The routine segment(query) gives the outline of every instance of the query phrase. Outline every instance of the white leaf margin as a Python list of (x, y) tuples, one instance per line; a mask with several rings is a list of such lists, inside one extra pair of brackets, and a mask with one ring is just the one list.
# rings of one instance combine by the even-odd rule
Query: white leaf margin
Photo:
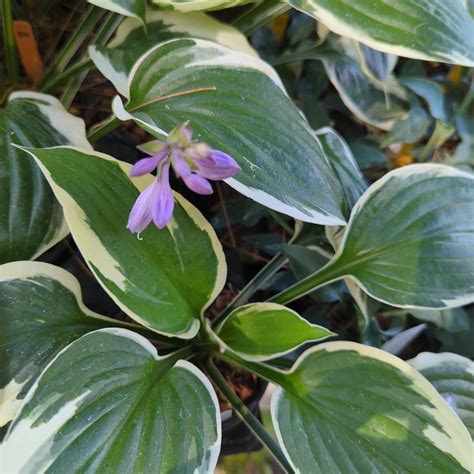
[[(196, 12), (185, 14), (174, 11), (146, 11), (146, 24), (154, 23), (159, 21), (163, 22), (169, 31), (178, 33), (185, 32), (190, 36), (205, 38), (237, 51), (258, 57), (257, 53), (252, 47), (245, 36), (236, 29), (205, 14)], [(98, 50), (95, 46), (91, 45), (88, 51), (92, 60), (101, 73), (110, 80), (119, 93), (125, 97), (129, 97), (128, 77), (126, 73), (117, 71), (107, 57)], [(115, 48), (120, 46), (135, 29), (143, 28), (142, 22), (134, 18), (127, 18), (119, 26), (114, 37), (106, 47)]]
[[(222, 352), (228, 351), (235, 354), (245, 360), (255, 362), (261, 362), (273, 359), (290, 353), (308, 343), (321, 341), (336, 335), (336, 334), (319, 325), (310, 323), (295, 311), (282, 305), (270, 302), (258, 302), (256, 303), (250, 303), (236, 308), (212, 331), (209, 324), (209, 333), (214, 340), (218, 343)], [(322, 329), (330, 332), (327, 336), (314, 339), (310, 338), (287, 350), (270, 354), (258, 354), (250, 355), (246, 353), (235, 350), (219, 337), (219, 333), (226, 321), (232, 317), (244, 317), (249, 314), (262, 312), (263, 311), (279, 311), (288, 313), (300, 320), (304, 322), (308, 329)], [(271, 337), (271, 328), (269, 328), (268, 336)]]
[[(23, 409), (33, 397), (43, 376), (52, 364), (66, 351), (73, 345), (94, 333), (107, 333), (123, 337), (140, 345), (157, 361), (174, 356), (160, 356), (154, 346), (145, 338), (130, 330), (118, 328), (106, 328), (90, 332), (68, 345), (57, 354), (44, 369), (29, 391), (15, 419), (8, 429), (6, 436), (0, 447), (0, 456), (4, 472), (23, 472), (28, 466), (38, 448), (46, 449), (52, 445), (54, 435), (60, 427), (74, 416), (83, 399), (89, 395), (87, 391), (75, 400), (69, 402), (47, 422), (38, 427), (32, 427), (32, 422), (27, 419), (17, 422), (21, 417)], [(215, 443), (211, 447), (211, 455), (207, 463), (199, 468), (196, 472), (212, 474), (218, 461), (222, 439), (222, 430), (221, 417), (217, 395), (208, 378), (193, 364), (185, 360), (178, 360), (171, 369), (180, 368), (189, 372), (201, 382), (209, 393), (215, 408), (215, 420), (217, 435)], [(42, 472), (46, 471), (47, 465)]]
[[(307, 7), (302, 7), (296, 6), (292, 0), (286, 0), (292, 7), (314, 18), (325, 25), (328, 29), (342, 36), (348, 37), (358, 41), (376, 50), (395, 55), (410, 58), (431, 61), (441, 61), (440, 57), (435, 57), (415, 49), (408, 48), (404, 46), (391, 44), (387, 42), (375, 39), (365, 33), (363, 28), (358, 28), (349, 21), (343, 21), (327, 9), (320, 5), (318, 5), (310, 0), (306, 1)], [(458, 55), (456, 59), (456, 64), (470, 67), (474, 66), (474, 62), (462, 55)], [(466, 15), (470, 16), (467, 10)]]
[[(145, 327), (159, 334), (170, 337), (175, 337), (183, 339), (192, 339), (199, 332), (200, 324), (198, 318), (193, 321), (188, 331), (178, 334), (159, 331), (138, 315), (132, 311), (114, 294), (107, 289), (89, 262), (101, 262), (97, 266), (105, 277), (115, 283), (122, 291), (126, 293), (125, 286), (126, 276), (119, 271), (120, 266), (118, 262), (113, 259), (101, 242), (99, 237), (87, 224), (87, 217), (84, 212), (68, 193), (55, 183), (48, 169), (35, 157), (34, 152), (24, 148), (36, 161), (62, 205), (67, 210), (65, 218), (82, 254), (94, 276), (116, 304), (130, 317)], [(224, 287), (227, 275), (227, 266), (223, 249), (215, 231), (198, 209), (178, 193), (174, 192), (175, 199), (183, 208), (199, 229), (207, 233), (218, 262), (214, 287), (207, 303), (202, 310), (202, 314), (209, 307)], [(98, 152), (92, 152), (75, 147), (53, 147), (43, 149), (70, 149), (118, 164), (128, 177), (133, 165), (118, 160), (108, 155)], [(154, 178), (151, 174), (133, 179), (133, 183), (140, 192), (148, 186)], [(172, 231), (174, 222), (172, 219), (167, 227)]]
[[(19, 279), (27, 281), (34, 285), (34, 278), (43, 277), (53, 279), (60, 283), (64, 288), (72, 293), (81, 312), (87, 317), (110, 322), (112, 326), (118, 324), (134, 328), (133, 324), (115, 320), (92, 311), (84, 305), (82, 291), (79, 282), (75, 276), (60, 267), (43, 262), (23, 261), (16, 261), (0, 265), (0, 282), (6, 282)], [(13, 419), (23, 403), (23, 399), (17, 399), (18, 395), (29, 380), (29, 378), (22, 383), (17, 383), (14, 378), (5, 386), (0, 388), (0, 427), (5, 425)]]
[[(87, 140), (85, 122), (80, 118), (76, 117), (68, 112), (57, 98), (47, 94), (30, 91), (13, 91), (8, 97), (7, 104), (17, 101), (24, 101), (31, 102), (39, 111), (43, 116), (47, 118), (51, 127), (55, 129), (67, 139), (71, 144), (92, 151), (92, 147)], [(61, 225), (56, 230), (53, 236), (46, 242), (42, 242), (42, 244), (31, 258), (31, 260), (35, 260), (62, 240), (69, 234), (69, 229), (63, 216)]]
[[(434, 445), (442, 451), (450, 454), (470, 473), (474, 467), (474, 461), (472, 457), (472, 441), (467, 429), (443, 398), (426, 378), (411, 366), (395, 356), (376, 348), (348, 341), (336, 341), (321, 344), (307, 350), (299, 357), (291, 369), (284, 373), (288, 375), (294, 373), (305, 359), (311, 354), (322, 351), (333, 352), (345, 351), (349, 350), (357, 352), (361, 356), (378, 360), (399, 370), (405, 375), (412, 379), (413, 383), (412, 387), (420, 394), (430, 401), (435, 408), (425, 406), (424, 410), (439, 420), (439, 413), (443, 414), (443, 430), (448, 432), (449, 436), (444, 432), (438, 430), (431, 426), (423, 433)], [(272, 396), (270, 409), (273, 426), (280, 446), (289, 462), (297, 474), (303, 473), (295, 466), (286, 449), (278, 422), (279, 402), (284, 390), (278, 386)], [(450, 435), (454, 435), (460, 441), (459, 446)]]
[[(407, 178), (417, 174), (421, 174), (431, 172), (433, 179), (448, 177), (460, 177), (474, 180), (474, 174), (460, 170), (450, 166), (440, 164), (422, 163), (418, 163), (395, 169), (389, 172), (370, 186), (362, 195), (354, 206), (351, 213), (349, 221), (344, 229), (343, 237), (331, 235), (331, 230), (326, 229), (326, 234), (333, 245), (337, 245), (337, 250), (333, 258), (323, 267), (318, 272), (330, 266), (334, 265), (343, 252), (345, 247), (346, 240), (356, 216), (362, 209), (373, 193), (385, 185), (385, 183), (394, 178)], [(369, 296), (376, 300), (391, 306), (406, 309), (424, 309), (428, 310), (439, 309), (448, 309), (466, 305), (474, 302), (474, 293), (449, 300), (443, 300), (444, 306), (432, 307), (413, 305), (406, 305), (395, 304), (372, 294), (362, 282), (356, 277), (349, 273), (345, 273), (338, 276), (324, 283), (324, 286), (342, 279), (350, 279)], [(307, 290), (306, 294), (320, 287)], [(336, 241), (340, 239), (340, 244)]]
[[(261, 72), (271, 79), (275, 84), (286, 96), (287, 93), (281, 80), (275, 70), (268, 64), (258, 58), (245, 53), (233, 51), (226, 47), (210, 41), (193, 38), (180, 38), (161, 43), (147, 52), (135, 63), (128, 80), (128, 87), (126, 97), (130, 97), (131, 84), (138, 69), (147, 58), (162, 46), (172, 42), (191, 39), (196, 47), (213, 47), (221, 54), (220, 58), (193, 62), (189, 66), (222, 66), (237, 69), (250, 69)], [(269, 208), (285, 214), (297, 220), (324, 225), (346, 225), (346, 221), (338, 217), (321, 213), (314, 209), (304, 208), (305, 212), (293, 206), (287, 204), (265, 191), (242, 184), (234, 178), (223, 180), (230, 186), (245, 196)], [(156, 126), (152, 125), (128, 112), (120, 96), (116, 96), (112, 101), (112, 110), (116, 117), (122, 121), (133, 120), (149, 132), (164, 137), (168, 135), (166, 131)], [(315, 140), (315, 147), (321, 147), (317, 138), (313, 133)]]

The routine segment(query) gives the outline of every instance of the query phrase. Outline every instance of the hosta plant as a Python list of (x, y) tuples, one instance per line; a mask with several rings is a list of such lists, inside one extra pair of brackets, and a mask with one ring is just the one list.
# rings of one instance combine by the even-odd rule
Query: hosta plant
[[(92, 0), (86, 17), (35, 90), (20, 90), (15, 82), (16, 60), (11, 27), (11, 1), (2, 1), (7, 73), (4, 104), (0, 112), (0, 346), (2, 350), (0, 424), (8, 427), (1, 446), (1, 472), (108, 472), (213, 473), (220, 453), (222, 430), (218, 396), (225, 399), (287, 472), (315, 473), (360, 472), (468, 473), (472, 471), (472, 404), (472, 369), (467, 358), (419, 356), (409, 364), (383, 350), (356, 342), (330, 340), (335, 333), (302, 317), (287, 305), (308, 294), (314, 298), (339, 281), (358, 307), (362, 332), (374, 322), (373, 304), (414, 312), (450, 310), (474, 303), (474, 174), (456, 161), (433, 159), (435, 148), (457, 132), (461, 148), (467, 146), (472, 88), (459, 97), (469, 73), (458, 80), (459, 87), (441, 104), (438, 83), (422, 77), (394, 78), (397, 56), (469, 67), (474, 65), (474, 22), (467, 3), (459, 0), (346, 2), (314, 0), (281, 2), (144, 0)], [(293, 101), (276, 69), (258, 55), (245, 36), (291, 8), (302, 11), (319, 42), (304, 40), (272, 62), (321, 61), (321, 71), (340, 96), (339, 108), (384, 134), (385, 143), (419, 143), (430, 129), (433, 133), (413, 164), (393, 169), (368, 185), (354, 156), (371, 147), (360, 139), (352, 150), (341, 135), (325, 123), (315, 131), (306, 105)], [(208, 310), (226, 285), (228, 273), (223, 247), (211, 224), (192, 203), (171, 188), (174, 174), (195, 194), (212, 194), (214, 181), (222, 180), (242, 195), (267, 208), (285, 224), (293, 218), (295, 231), (285, 253), (278, 252), (217, 316)], [(36, 259), (70, 233), (94, 278), (126, 316), (121, 320), (96, 313), (83, 304), (80, 284), (69, 271)], [(95, 66), (118, 90), (111, 104), (113, 116), (85, 131), (84, 122), (67, 111), (86, 70)], [(271, 402), (272, 436), (232, 389), (220, 368), (224, 365), (238, 367), (276, 385)], [(150, 135), (139, 147), (144, 156), (133, 165), (94, 150), (95, 141), (128, 120)], [(296, 281), (262, 302), (248, 300), (288, 259), (302, 268)], [(243, 6), (243, 14), (232, 27), (201, 11)], [(304, 239), (320, 232), (328, 246), (305, 246)], [(438, 380), (451, 374), (467, 383), (447, 387)], [(80, 50), (81, 40), (87, 37), (88, 51)], [(61, 101), (52, 95), (62, 84)]]

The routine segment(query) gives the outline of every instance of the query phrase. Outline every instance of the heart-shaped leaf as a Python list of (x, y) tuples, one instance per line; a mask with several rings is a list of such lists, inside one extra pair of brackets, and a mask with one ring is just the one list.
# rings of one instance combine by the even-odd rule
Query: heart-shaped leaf
[(431, 382), (436, 389), (443, 397), (464, 423), (473, 438), (474, 436), (474, 362), (467, 358), (453, 353), (437, 353), (423, 352), (413, 359), (409, 360), (409, 364), (417, 370), (427, 379)]
[(431, 164), (418, 164), (400, 168), (389, 173), (375, 183), (362, 195), (353, 210), (336, 255), (324, 268), (276, 296), (271, 301), (284, 303), (309, 292), (320, 286), (343, 277), (350, 277), (368, 294), (378, 300), (394, 306), (410, 308), (445, 308), (461, 306), (474, 301), (474, 176), (447, 166)]
[(213, 473), (220, 448), (221, 426), (217, 397), (210, 383), (195, 366), (174, 356), (160, 357), (153, 346), (143, 337), (125, 329), (104, 329), (87, 334), (68, 346), (48, 365), (27, 396), (20, 412), (12, 424), (1, 448), (2, 471), (31, 473), (46, 472), (140, 472)]
[(244, 35), (231, 26), (220, 22), (202, 13), (184, 13), (165, 11), (148, 11), (146, 17), (146, 31), (140, 21), (132, 18), (125, 19), (118, 28), (112, 41), (104, 48), (93, 44), (89, 49), (89, 53), (96, 66), (104, 76), (112, 82), (120, 94), (126, 97), (128, 96), (128, 77), (133, 66), (141, 56), (158, 44), (172, 39), (186, 37), (196, 37), (214, 41), (235, 50), (253, 55), (257, 55)]
[(323, 327), (309, 323), (293, 311), (283, 306), (271, 303), (253, 303), (237, 308), (216, 329), (217, 336), (225, 346), (245, 359), (254, 361), (271, 359), (292, 351), (305, 343), (326, 338), (335, 335)]
[(206, 142), (213, 148), (224, 151), (238, 161), (243, 171), (225, 181), (240, 192), (261, 204), (304, 221), (331, 224), (345, 224), (341, 209), (343, 197), (340, 183), (325, 157), (320, 145), (309, 126), (284, 91), (276, 72), (268, 65), (256, 57), (233, 51), (216, 43), (195, 39), (180, 39), (167, 42), (151, 50), (136, 63), (130, 77), (129, 90), (130, 100), (125, 109), (118, 96), (113, 103), (114, 113), (123, 120), (133, 119), (141, 126), (160, 138), (176, 125), (188, 120), (198, 139)]
[(285, 375), (284, 386), (275, 392), (272, 399), (272, 417), (278, 439), (295, 472), (308, 473), (356, 472), (449, 472), (470, 473), (472, 466), (472, 448), (469, 434), (459, 419), (427, 380), (403, 361), (380, 350), (351, 342), (332, 342), (322, 344), (308, 350), (300, 357), (291, 371)]
[(1, 328), (0, 351), (5, 357), (4, 363), (0, 365), (0, 427), (14, 418), (26, 393), (43, 369), (59, 351), (82, 335), (100, 328), (115, 326), (130, 327), (129, 324), (101, 316), (88, 310), (82, 303), (80, 286), (75, 277), (61, 268), (38, 262), (14, 262), (0, 266), (0, 324)]
[(0, 264), (17, 260), (35, 259), (66, 236), (69, 233), (64, 221), (61, 209), (42, 174), (32, 159), (24, 152), (12, 146), (12, 144), (42, 147), (61, 145), (73, 145), (90, 148), (86, 139), (84, 122), (68, 113), (57, 99), (49, 95), (26, 91), (19, 91), (10, 94), (6, 107), (0, 110)]
[(382, 0), (353, 0), (349, 3), (345, 0), (288, 0), (292, 6), (314, 17), (335, 33), (357, 40), (373, 48), (393, 54), (412, 58), (474, 66), (474, 20), (467, 9), (466, 3), (458, 0), (393, 0), (389, 2)]
[[(62, 206), (71, 232), (83, 256), (103, 287), (123, 310), (132, 318), (156, 332), (185, 339), (194, 337), (199, 328), (199, 317), (222, 289), (226, 276), (226, 265), (222, 249), (213, 229), (197, 209), (176, 193), (174, 217), (166, 229), (160, 230), (150, 225), (139, 237), (126, 230), (128, 215), (139, 193), (137, 188), (128, 177), (131, 167), (106, 155), (65, 147), (47, 149), (32, 149), (28, 150), (37, 160)], [(152, 176), (148, 175), (135, 181), (142, 191), (151, 181)]]

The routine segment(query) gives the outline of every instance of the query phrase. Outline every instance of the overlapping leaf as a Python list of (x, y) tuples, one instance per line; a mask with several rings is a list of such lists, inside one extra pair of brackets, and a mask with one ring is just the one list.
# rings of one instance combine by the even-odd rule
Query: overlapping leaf
[(106, 47), (92, 45), (89, 49), (89, 53), (99, 71), (112, 82), (121, 95), (128, 96), (128, 76), (133, 66), (142, 55), (158, 44), (172, 39), (191, 36), (211, 40), (235, 50), (254, 55), (256, 54), (244, 35), (231, 26), (220, 22), (202, 13), (184, 13), (165, 11), (148, 11), (146, 17), (146, 29), (144, 29), (140, 21), (130, 18), (123, 21), (112, 40)]
[(88, 2), (97, 6), (126, 16), (130, 16), (138, 19), (142, 22), (144, 22), (147, 0), (87, 0)]
[(436, 389), (443, 397), (464, 423), (472, 436), (474, 436), (474, 362), (467, 358), (453, 353), (436, 353), (424, 352), (408, 362), (434, 385)]
[(78, 281), (69, 273), (58, 267), (38, 262), (15, 262), (0, 266), (0, 351), (6, 359), (0, 367), (0, 426), (4, 425), (14, 417), (27, 391), (43, 369), (61, 349), (84, 334), (97, 329), (114, 326), (130, 326), (115, 320), (106, 318), (90, 311), (83, 305)]
[(323, 284), (345, 277), (350, 277), (367, 293), (378, 300), (394, 306), (412, 308), (445, 308), (461, 306), (474, 301), (474, 176), (443, 165), (419, 164), (405, 167), (392, 171), (374, 184), (364, 193), (355, 206), (336, 255), (324, 268), (273, 298), (275, 302), (289, 301), (292, 295), (300, 296), (313, 290)]
[(12, 424), (1, 448), (2, 471), (31, 473), (46, 472), (140, 472), (213, 473), (220, 448), (221, 432), (218, 402), (211, 384), (195, 366), (185, 361), (176, 361), (175, 356), (159, 357), (154, 347), (143, 337), (125, 329), (104, 329), (87, 334), (63, 350), (47, 367), (29, 393), (19, 414)]
[(325, 127), (316, 131), (316, 135), (320, 142), (324, 152), (337, 175), (341, 183), (345, 197), (345, 215), (348, 217), (352, 208), (366, 189), (367, 185), (357, 163), (354, 158), (348, 145), (339, 134), (329, 127)]
[(304, 221), (331, 224), (345, 224), (341, 209), (343, 199), (339, 181), (326, 159), (319, 143), (304, 119), (282, 89), (281, 83), (274, 70), (258, 58), (231, 50), (212, 42), (195, 39), (181, 39), (167, 42), (151, 50), (135, 66), (130, 77), (129, 90), (130, 100), (125, 109), (119, 97), (115, 99), (113, 105), (115, 114), (123, 120), (132, 119), (151, 133), (162, 136), (177, 124), (188, 120), (198, 139), (233, 156), (243, 171), (226, 182), (245, 195), (266, 206)]
[(466, 3), (458, 0), (393, 0), (389, 2), (382, 0), (369, 1), (365, 0), (287, 0), (292, 6), (316, 18), (334, 32), (361, 42), (373, 48), (400, 56), (472, 66), (474, 65), (474, 20), (468, 11)]
[(284, 387), (274, 393), (272, 401), (272, 417), (278, 439), (295, 472), (308, 473), (355, 472), (449, 472), (470, 473), (472, 468), (471, 441), (469, 434), (459, 419), (431, 385), (406, 363), (380, 350), (349, 342), (333, 342), (319, 345), (303, 354), (290, 372), (284, 376)]
[[(160, 230), (150, 225), (139, 237), (126, 230), (128, 215), (138, 195), (138, 189), (127, 176), (131, 167), (106, 155), (65, 147), (46, 149), (30, 149), (30, 153), (36, 158), (62, 206), (72, 234), (82, 254), (103, 287), (128, 315), (142, 324), (164, 335), (191, 338), (196, 334), (199, 328), (199, 317), (222, 289), (226, 275), (226, 267), (222, 249), (213, 229), (197, 209), (179, 195), (175, 195), (176, 204), (173, 219), (166, 229)], [(136, 181), (141, 189), (151, 182), (152, 176), (148, 175)]]
[(11, 94), (5, 108), (0, 110), (0, 264), (17, 260), (34, 259), (65, 237), (68, 232), (62, 214), (61, 209), (42, 174), (32, 159), (24, 152), (12, 146), (12, 144), (41, 147), (60, 145), (73, 145), (90, 148), (85, 136), (84, 122), (68, 113), (57, 99), (51, 96), (32, 92), (19, 91)]

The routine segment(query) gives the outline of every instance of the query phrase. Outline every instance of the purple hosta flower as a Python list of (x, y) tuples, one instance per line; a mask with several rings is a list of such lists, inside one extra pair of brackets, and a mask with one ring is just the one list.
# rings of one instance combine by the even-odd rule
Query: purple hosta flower
[(160, 229), (164, 228), (172, 217), (174, 206), (174, 199), (172, 190), (169, 184), (169, 163), (164, 163), (161, 168), (159, 178), (154, 180), (140, 195), (134, 205), (130, 214), (127, 227), (131, 232), (138, 233), (142, 231), (153, 221), (156, 226)]
[(171, 165), (177, 176), (181, 178), (189, 189), (201, 195), (212, 194), (213, 190), (209, 180), (220, 180), (228, 178), (238, 173), (241, 169), (234, 159), (223, 152), (210, 148), (206, 143), (192, 142), (192, 131), (185, 123), (176, 127), (170, 134), (167, 142), (159, 142), (160, 148), (158, 152), (152, 156), (138, 161), (132, 169), (130, 176), (135, 177), (150, 173), (158, 169), (156, 179), (140, 195), (131, 211), (127, 227), (131, 232), (141, 232), (153, 221), (158, 228), (163, 229), (172, 217), (174, 205), (173, 193), (169, 184), (169, 169)]

